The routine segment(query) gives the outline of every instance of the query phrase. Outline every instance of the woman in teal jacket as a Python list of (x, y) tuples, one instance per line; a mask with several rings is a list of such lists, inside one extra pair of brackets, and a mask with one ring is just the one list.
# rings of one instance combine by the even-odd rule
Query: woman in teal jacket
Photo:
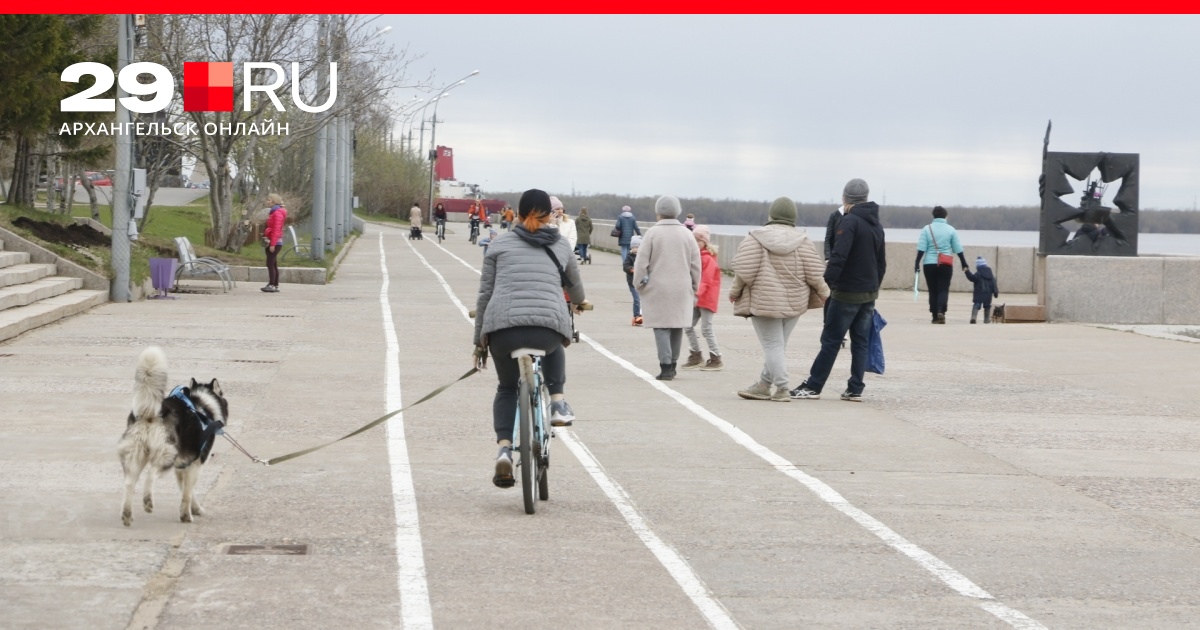
[(947, 310), (949, 290), (953, 272), (952, 263), (939, 264), (939, 254), (950, 256), (957, 254), (964, 271), (969, 270), (957, 232), (947, 221), (948, 213), (942, 206), (936, 206), (933, 210), (933, 221), (922, 230), (918, 240), (916, 260), (914, 264), (914, 271), (919, 272), (923, 269), (927, 284), (929, 296), (929, 306), (933, 324), (945, 324), (945, 314)]

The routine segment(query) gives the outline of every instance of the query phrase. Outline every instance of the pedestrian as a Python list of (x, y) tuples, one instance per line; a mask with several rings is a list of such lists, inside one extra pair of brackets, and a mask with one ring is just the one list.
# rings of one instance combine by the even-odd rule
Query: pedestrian
[(264, 292), (279, 292), (279, 274), (277, 257), (283, 243), (283, 232), (287, 216), (287, 211), (279, 194), (271, 193), (268, 197), (268, 203), (272, 205), (269, 211), (263, 236), (266, 255), (266, 265), (268, 273), (268, 284), (260, 289)]
[(618, 239), (618, 244), (620, 248), (622, 261), (627, 256), (630, 247), (629, 243), (634, 236), (639, 236), (642, 234), (637, 222), (632, 213), (630, 206), (626, 205), (618, 217), (614, 230)]
[(640, 302), (640, 296), (633, 282), (633, 276), (636, 259), (640, 245), (642, 240), (642, 236), (635, 236), (631, 239), (629, 250), (623, 260), (623, 269), (625, 273), (628, 286), (633, 298), (633, 313), (632, 326), (643, 326), (643, 320)]
[(933, 221), (921, 231), (918, 241), (914, 271), (920, 272), (923, 268), (929, 295), (929, 308), (933, 324), (945, 324), (945, 314), (947, 310), (950, 286), (953, 272), (953, 254), (957, 254), (964, 271), (969, 270), (957, 232), (947, 221), (948, 213), (942, 206), (937, 206), (932, 211)]
[(562, 395), (566, 379), (566, 361), (564, 347), (571, 342), (572, 328), (569, 307), (563, 296), (564, 287), (570, 295), (570, 302), (578, 307), (586, 302), (577, 264), (560, 232), (546, 227), (551, 215), (549, 194), (532, 188), (523, 194), (519, 203), (520, 222), (513, 228), (513, 234), (496, 239), (484, 261), (477, 298), (474, 336), (476, 369), (485, 367), (489, 350), (496, 369), (498, 384), (492, 406), (493, 426), (499, 450), (495, 464), (494, 485), (505, 488), (515, 485), (511, 450), (517, 404), (520, 369), (512, 351), (524, 348), (539, 349), (546, 353), (542, 360), (545, 382), (551, 398), (551, 410), (570, 409)]
[(659, 380), (671, 380), (675, 377), (677, 364), (682, 345), (683, 329), (689, 326), (701, 273), (700, 253), (694, 238), (678, 219), (682, 207), (676, 197), (667, 195), (659, 198), (655, 205), (657, 223), (647, 231), (635, 261), (633, 282), (641, 297), (644, 317), (644, 325), (653, 329), (660, 367)]
[(690, 213), (686, 215), (686, 219), (684, 222), (684, 226), (691, 230), (695, 230), (696, 224), (694, 214)]
[(501, 215), (501, 228), (505, 230), (511, 230), (514, 217), (514, 213), (511, 207), (506, 203)]
[[(705, 371), (717, 371), (723, 368), (720, 350), (713, 331), (713, 319), (717, 311), (721, 287), (721, 273), (717, 259), (717, 248), (710, 243), (711, 235), (710, 228), (706, 225), (698, 225), (692, 231), (700, 253), (701, 263), (701, 278), (696, 294), (696, 303), (693, 309), (691, 325), (685, 330), (689, 343), (690, 354), (682, 369), (699, 369)], [(709, 349), (709, 358), (705, 362), (695, 330), (698, 322)]]
[(422, 223), (422, 212), (418, 202), (414, 201), (412, 206), (410, 209), (410, 225), (416, 227), (420, 227)]
[(494, 242), (498, 235), (497, 230), (493, 227), (489, 227), (489, 232), (487, 237), (480, 239), (477, 244), (483, 248), (483, 255), (486, 257), (489, 245)]
[(577, 248), (582, 261), (590, 264), (591, 260), (588, 250), (591, 243), (591, 235), (593, 227), (587, 208), (583, 206), (580, 210), (579, 217), (575, 220), (577, 235)]
[(999, 297), (997, 280), (993, 271), (983, 256), (977, 256), (975, 274), (968, 269), (964, 270), (968, 279), (973, 283), (973, 302), (970, 323), (975, 325), (978, 311), (983, 308), (985, 324), (991, 323), (991, 299)]
[(573, 256), (577, 242), (577, 230), (575, 224), (565, 212), (563, 204), (557, 197), (551, 195), (552, 214), (551, 225), (559, 229), (568, 242), (570, 246)]
[(733, 260), (734, 281), (729, 294), (736, 315), (750, 318), (764, 355), (764, 363), (758, 381), (737, 394), (744, 399), (790, 402), (786, 364), (786, 350), (789, 337), (799, 318), (811, 307), (824, 301), (831, 291), (822, 277), (824, 267), (815, 245), (804, 231), (795, 229), (797, 210), (795, 203), (787, 197), (780, 197), (771, 204), (766, 225), (749, 233), (743, 240)]
[(841, 395), (842, 400), (861, 403), (870, 334), (872, 329), (875, 304), (886, 269), (885, 237), (879, 218), (879, 206), (868, 200), (869, 188), (864, 180), (855, 177), (843, 189), (843, 200), (846, 210), (837, 230), (836, 242), (823, 277), (831, 290), (828, 314), (821, 334), (821, 348), (812, 365), (807, 379), (789, 394), (795, 399), (818, 399), (828, 378), (847, 332), (851, 342), (851, 373), (847, 388)]

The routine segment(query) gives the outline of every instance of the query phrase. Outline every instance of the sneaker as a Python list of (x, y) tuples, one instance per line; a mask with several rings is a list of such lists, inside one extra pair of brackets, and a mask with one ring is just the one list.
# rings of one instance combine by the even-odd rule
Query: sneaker
[(266, 292), (271, 292), (272, 286), (268, 284), (260, 289), (261, 291)]
[(562, 426), (571, 426), (575, 418), (572, 410), (564, 399), (559, 401), (552, 401), (550, 405), (551, 415), (551, 426), (559, 427)]
[(816, 400), (820, 398), (820, 393), (810, 389), (804, 384), (802, 384), (789, 392), (790, 397), (794, 399), (807, 399)]
[(700, 368), (705, 364), (702, 353), (699, 351), (690, 352), (688, 359), (681, 367), (683, 369), (691, 369)]
[(747, 388), (736, 393), (743, 399), (756, 400), (768, 400), (772, 398), (769, 384), (760, 381)]
[(847, 390), (841, 394), (840, 398), (844, 401), (858, 402), (862, 402), (862, 397), (861, 393), (854, 393), (849, 390)]
[(720, 355), (710, 355), (710, 357), (706, 363), (701, 367), (699, 369), (703, 371), (719, 371), (723, 369), (723, 363)]
[(778, 387), (770, 398), (771, 401), (780, 402), (786, 402), (790, 403), (790, 391), (785, 387)]
[(495, 473), (493, 478), (493, 482), (496, 487), (503, 488), (512, 488), (515, 484), (515, 480), (513, 476), (513, 464), (511, 447), (500, 447), (495, 466)]

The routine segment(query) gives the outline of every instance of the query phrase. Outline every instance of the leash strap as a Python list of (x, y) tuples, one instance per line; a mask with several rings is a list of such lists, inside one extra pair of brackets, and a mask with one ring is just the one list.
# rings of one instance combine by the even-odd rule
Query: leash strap
[(397, 410), (388, 413), (342, 437), (324, 444), (273, 458), (269, 460), (262, 460), (251, 455), (239, 446), (240, 450), (253, 460), (268, 466), (300, 457), (362, 433), (375, 427), (395, 416), (409, 409), (437, 396), (455, 384), (477, 373), (479, 369), (473, 368), (460, 377), (435, 389), (417, 401)]

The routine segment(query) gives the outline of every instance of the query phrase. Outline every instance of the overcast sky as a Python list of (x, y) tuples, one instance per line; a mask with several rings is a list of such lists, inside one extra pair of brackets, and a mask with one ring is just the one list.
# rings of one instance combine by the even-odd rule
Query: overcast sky
[(1041, 146), (1047, 120), (1054, 119), (1050, 150), (1140, 152), (1142, 208), (1193, 208), (1200, 188), (1200, 17), (1096, 17), (1077, 15), (1067, 17), (677, 16), (385, 16), (375, 23), (394, 27), (386, 36), (412, 57), (411, 76), (434, 75), (438, 87), (480, 70), (438, 105), (437, 141), (455, 150), (456, 178), (499, 192), (539, 187), (553, 193), (581, 192), (768, 200), (784, 194), (809, 203), (837, 199), (848, 178), (866, 178), (876, 201), (902, 205), (1036, 205)]

